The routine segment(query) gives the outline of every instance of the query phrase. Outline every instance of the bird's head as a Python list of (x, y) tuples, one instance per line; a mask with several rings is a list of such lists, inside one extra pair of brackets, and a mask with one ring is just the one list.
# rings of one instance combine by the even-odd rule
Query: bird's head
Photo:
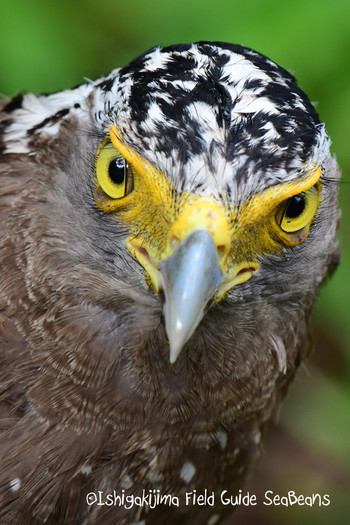
[[(314, 236), (334, 237), (334, 217), (321, 222), (323, 211), (334, 197), (326, 187), (334, 168), (329, 151), (329, 140), (314, 108), (289, 73), (260, 54), (240, 46), (223, 44), (200, 43), (153, 49), (97, 84), (95, 120), (106, 133), (96, 156), (95, 177), (95, 203), (101, 211), (124, 225), (128, 233), (125, 246), (142, 267), (147, 284), (161, 300), (170, 347), (170, 361), (174, 362), (209, 308), (223, 299), (233, 297), (236, 290), (252, 279), (273, 285), (271, 264), (284, 262), (283, 279), (295, 283), (308, 280), (314, 284), (324, 271), (317, 262), (313, 273), (310, 253), (316, 258), (321, 253)], [(311, 231), (316, 229), (306, 251), (302, 249)]]
[[(74, 298), (73, 289), (79, 296), (77, 303), (100, 307), (119, 333), (123, 326), (152, 332), (163, 313), (170, 349), (170, 361), (175, 362), (181, 350), (200, 324), (203, 335), (218, 311), (223, 314), (214, 329), (226, 334), (224, 340), (241, 339), (242, 329), (253, 334), (265, 326), (267, 334), (274, 330), (283, 334), (282, 326), (298, 311), (302, 311), (294, 325), (307, 317), (336, 248), (337, 194), (338, 167), (330, 152), (330, 142), (313, 106), (288, 72), (257, 52), (238, 45), (202, 42), (195, 44), (155, 48), (104, 78), (69, 90), (46, 96), (28, 95), (10, 102), (5, 133), (6, 153), (21, 154), (25, 174), (29, 161), (34, 164), (28, 188), (18, 177), (19, 189), (31, 206), (33, 240), (27, 235), (26, 254), (33, 250), (33, 258), (42, 264), (30, 264), (31, 282), (62, 290)], [(157, 333), (164, 343), (162, 328)], [(211, 348), (217, 339), (211, 336)]]

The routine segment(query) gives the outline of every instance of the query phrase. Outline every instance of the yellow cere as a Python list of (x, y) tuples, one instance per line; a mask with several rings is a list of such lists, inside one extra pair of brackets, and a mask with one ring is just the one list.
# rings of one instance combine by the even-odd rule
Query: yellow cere
[[(119, 130), (113, 125), (110, 129), (110, 140), (108, 148), (101, 146), (97, 156), (96, 171), (99, 164), (108, 166), (109, 159), (119, 155), (123, 156), (128, 163), (133, 186), (131, 191), (124, 191), (122, 198), (115, 194), (96, 172), (97, 186), (95, 192), (95, 201), (102, 211), (115, 213), (128, 226), (130, 233), (127, 243), (128, 249), (146, 270), (148, 278), (157, 292), (160, 280), (159, 263), (169, 257), (192, 231), (203, 230), (210, 234), (217, 249), (217, 258), (222, 272), (226, 279), (219, 292), (220, 298), (233, 286), (250, 278), (259, 268), (259, 262), (264, 254), (280, 251), (286, 246), (293, 246), (303, 241), (307, 235), (319, 205), (321, 168), (316, 165), (305, 167), (305, 175), (296, 180), (277, 185), (269, 188), (240, 205), (239, 209), (235, 208), (233, 203), (224, 203), (212, 197), (203, 196), (188, 192), (178, 193), (163, 173), (153, 166), (125, 143)], [(290, 217), (285, 213), (293, 196), (302, 195), (301, 213)]]

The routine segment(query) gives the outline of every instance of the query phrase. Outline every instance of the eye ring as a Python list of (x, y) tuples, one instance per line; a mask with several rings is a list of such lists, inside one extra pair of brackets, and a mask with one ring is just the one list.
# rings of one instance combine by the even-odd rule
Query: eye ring
[(279, 226), (283, 232), (290, 234), (297, 232), (310, 225), (318, 209), (320, 198), (320, 193), (319, 186), (317, 183), (316, 185), (305, 191), (295, 195), (283, 202), (278, 211), (276, 219)]
[(104, 193), (111, 199), (121, 199), (133, 191), (133, 177), (132, 170), (124, 156), (118, 152), (110, 141), (106, 141), (99, 150), (96, 157), (95, 170), (97, 181)]

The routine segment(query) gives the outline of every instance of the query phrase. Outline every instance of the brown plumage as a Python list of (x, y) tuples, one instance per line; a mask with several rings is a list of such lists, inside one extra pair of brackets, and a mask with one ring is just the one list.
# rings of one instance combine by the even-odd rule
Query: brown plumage
[[(259, 454), (264, 427), (273, 418), (299, 365), (310, 349), (309, 323), (318, 288), (337, 256), (337, 165), (329, 153), (327, 138), (314, 110), (289, 74), (262, 56), (238, 46), (199, 44), (188, 59), (189, 46), (153, 51), (130, 66), (90, 85), (47, 97), (27, 96), (1, 102), (0, 131), (1, 162), (0, 167), (0, 415), (0, 522), (4, 524), (37, 525), (194, 524), (218, 524), (233, 508), (220, 505), (220, 491), (237, 492)], [(229, 289), (222, 298), (212, 293), (208, 304), (177, 358), (169, 363), (169, 326), (164, 322), (163, 302), (168, 283), (156, 290), (144, 268), (126, 246), (133, 224), (124, 220), (118, 210), (108, 213), (99, 209), (94, 172), (95, 160), (101, 141), (113, 124), (127, 137), (126, 143), (169, 178), (179, 196), (189, 182), (190, 194), (216, 193), (208, 181), (224, 156), (230, 169), (229, 175), (216, 171), (216, 184), (225, 188), (230, 211), (271, 187), (301, 178), (301, 166), (321, 165), (321, 201), (308, 235), (289, 246), (265, 253), (252, 247), (248, 257), (260, 268), (248, 280)], [(227, 58), (239, 54), (253, 67), (244, 78), (246, 92), (253, 88), (258, 106), (246, 120), (234, 121), (233, 113), (239, 102), (229, 90), (224, 72), (241, 78)], [(114, 491), (118, 495), (169, 495), (179, 498), (179, 506), (166, 504), (149, 507), (87, 503), (87, 495), (95, 492), (101, 503)], [(186, 492), (215, 494), (216, 507), (186, 504)], [(178, 94), (164, 79), (175, 85), (175, 78), (198, 82), (190, 97), (185, 86)], [(205, 107), (202, 114), (185, 118), (185, 107), (198, 99)], [(152, 237), (160, 238), (161, 209), (152, 219)], [(238, 235), (252, 235), (252, 246), (259, 246), (257, 226)], [(147, 96), (152, 75), (158, 83), (159, 95)], [(210, 65), (192, 73), (201, 54)], [(225, 138), (220, 138), (210, 121), (210, 110)], [(273, 87), (282, 80), (289, 89), (279, 95)], [(165, 107), (161, 94), (170, 92), (172, 109)], [(207, 167), (207, 171), (195, 170), (194, 157)], [(127, 89), (129, 81), (138, 86), (138, 94)], [(277, 132), (266, 135), (265, 121)], [(168, 62), (160, 64), (161, 52)], [(159, 108), (151, 111), (150, 101)], [(230, 159), (229, 150), (238, 149)]]

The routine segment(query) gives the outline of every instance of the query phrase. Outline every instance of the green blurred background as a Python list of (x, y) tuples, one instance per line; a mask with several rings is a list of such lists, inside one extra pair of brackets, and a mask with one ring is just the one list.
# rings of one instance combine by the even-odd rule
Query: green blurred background
[(265, 0), (177, 0), (173, 1), (157, 0), (0, 0), (0, 93), (7, 96), (23, 91), (48, 92), (71, 87), (82, 82), (84, 78), (94, 79), (127, 62), (153, 45), (204, 40), (219, 40), (244, 44), (265, 54), (295, 74), (301, 86), (316, 104), (320, 115), (325, 122), (343, 173), (340, 202), (343, 213), (340, 235), (342, 250), (342, 263), (332, 280), (323, 290), (314, 315), (316, 351), (301, 371), (283, 408), (279, 425), (267, 440), (266, 451), (249, 487), (261, 501), (265, 491), (270, 489), (279, 494), (292, 490), (307, 495), (317, 492), (330, 494), (330, 507), (267, 507), (262, 505), (239, 510), (234, 521), (237, 525), (250, 524), (310, 524), (349, 523), (350, 473), (350, 300), (350, 237), (348, 233), (350, 225), (350, 149), (349, 138), (350, 114), (350, 0)]

